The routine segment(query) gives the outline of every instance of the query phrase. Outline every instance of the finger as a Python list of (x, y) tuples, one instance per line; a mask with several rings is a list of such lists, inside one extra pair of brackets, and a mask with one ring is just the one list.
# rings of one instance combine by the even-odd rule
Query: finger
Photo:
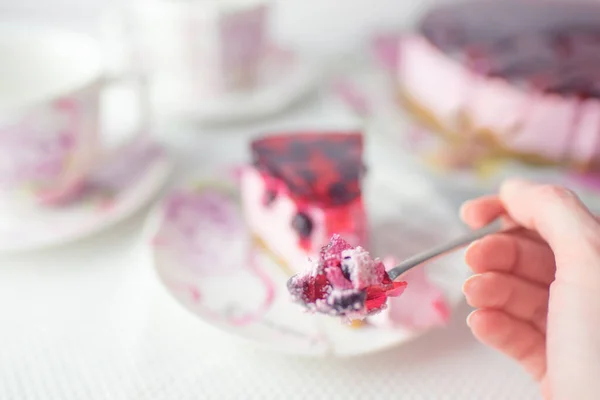
[[(460, 211), (460, 218), (472, 228), (479, 228), (489, 223), (502, 214), (506, 213), (506, 210), (499, 196), (497, 195), (489, 195), (466, 201), (462, 205)], [(596, 221), (600, 223), (600, 216), (596, 215), (593, 215)]]
[(600, 272), (596, 265), (600, 262), (600, 226), (594, 217), (573, 192), (561, 187), (549, 185), (537, 185), (526, 181), (513, 179), (505, 182), (502, 186), (500, 192), (500, 197), (511, 217), (522, 226), (537, 231), (548, 243), (553, 250), (556, 258), (557, 269), (562, 265), (568, 267), (569, 271), (564, 278), (568, 280), (574, 280), (578, 283), (588, 283), (597, 284), (600, 280)]
[(546, 371), (545, 338), (541, 333), (532, 326), (509, 315), (502, 311), (486, 309), (488, 310), (476, 310), (469, 316), (467, 321), (475, 337), (483, 343), (501, 352), (517, 361), (538, 381), (543, 377)]
[(542, 397), (542, 399), (547, 400), (552, 400), (552, 393), (550, 383), (550, 381), (547, 375), (541, 380), (540, 385), (540, 390)]
[(548, 287), (545, 288), (512, 275), (495, 272), (486, 273), (472, 276), (464, 284), (463, 291), (469, 304), (473, 307), (483, 309), (494, 309), (502, 311), (513, 317), (530, 323), (541, 332), (545, 332), (547, 319), (549, 294)]
[(541, 237), (549, 243), (551, 247), (565, 248), (567, 244), (579, 245), (583, 242), (596, 244), (600, 227), (597, 220), (573, 192), (563, 187), (551, 185), (539, 185), (518, 179), (505, 181), (500, 190), (500, 198), (510, 216), (523, 227), (533, 230), (539, 233)]
[[(463, 204), (460, 211), (461, 219), (472, 228), (476, 229), (484, 226), (491, 222), (495, 219), (502, 215), (506, 215), (507, 212), (503, 204), (498, 196), (494, 195), (492, 196), (486, 196), (471, 200), (468, 201)], [(536, 232), (527, 229), (523, 229), (511, 234), (516, 234), (536, 240), (540, 242), (544, 242)]]
[(550, 284), (555, 278), (555, 261), (553, 252), (547, 244), (538, 242), (526, 237), (513, 234), (494, 234), (472, 243), (465, 252), (465, 260), (473, 272), (478, 274), (493, 271), (513, 274), (517, 276), (545, 286)]
[(467, 201), (461, 206), (460, 213), (461, 219), (472, 228), (479, 228), (486, 225), (505, 212), (504, 206), (497, 195), (488, 195), (472, 200)]

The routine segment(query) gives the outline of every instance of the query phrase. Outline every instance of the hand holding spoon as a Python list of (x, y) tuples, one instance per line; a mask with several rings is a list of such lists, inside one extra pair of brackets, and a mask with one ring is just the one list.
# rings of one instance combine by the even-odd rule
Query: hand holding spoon
[(406, 259), (397, 266), (387, 271), (390, 279), (394, 280), (411, 269), (417, 267), (469, 244), (488, 235), (511, 231), (518, 228), (518, 226), (504, 218), (500, 217), (484, 227), (474, 230), (460, 237), (446, 243), (431, 248)]
[(449, 242), (434, 247), (409, 258), (386, 272), (385, 267), (379, 259), (372, 258), (367, 251), (359, 247), (353, 248), (338, 235), (334, 235), (329, 243), (321, 252), (321, 258), (314, 263), (310, 271), (290, 277), (287, 286), (294, 301), (303, 305), (310, 311), (354, 319), (361, 319), (378, 312), (385, 308), (388, 297), (400, 296), (407, 284), (399, 279), (406, 272), (491, 234), (506, 232), (518, 228), (513, 222), (501, 217), (487, 225)]

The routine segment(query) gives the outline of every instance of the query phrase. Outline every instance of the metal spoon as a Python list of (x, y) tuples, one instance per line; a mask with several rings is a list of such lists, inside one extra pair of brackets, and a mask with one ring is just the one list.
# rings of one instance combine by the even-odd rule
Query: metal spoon
[(516, 224), (502, 217), (500, 217), (489, 224), (481, 228), (472, 231), (463, 236), (432, 248), (406, 259), (397, 266), (387, 271), (390, 279), (395, 280), (408, 271), (423, 264), (467, 245), (488, 235), (510, 231), (519, 228)]

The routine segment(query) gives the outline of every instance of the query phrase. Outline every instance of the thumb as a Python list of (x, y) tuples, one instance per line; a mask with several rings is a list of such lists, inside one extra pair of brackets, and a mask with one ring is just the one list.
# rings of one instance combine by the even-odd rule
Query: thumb
[(500, 189), (500, 198), (510, 216), (523, 227), (536, 231), (551, 247), (555, 255), (558, 275), (560, 269), (568, 266), (571, 271), (560, 274), (566, 278), (565, 274), (575, 279), (575, 276), (570, 273), (577, 274), (578, 280), (591, 278), (600, 283), (600, 226), (592, 214), (572, 191), (559, 186), (534, 184), (523, 180), (513, 179), (505, 182)]

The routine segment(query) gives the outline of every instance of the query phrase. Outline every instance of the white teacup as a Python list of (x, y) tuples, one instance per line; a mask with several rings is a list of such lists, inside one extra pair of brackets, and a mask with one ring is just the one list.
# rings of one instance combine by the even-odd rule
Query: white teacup
[(262, 61), (267, 47), (269, 0), (136, 0), (127, 10), (126, 15), (135, 48), (143, 64), (162, 84), (171, 86), (170, 91), (192, 101), (229, 92), (233, 92), (253, 87), (258, 81)]
[(147, 132), (147, 99), (144, 81), (140, 76), (129, 74), (118, 77), (109, 76), (105, 69), (102, 51), (93, 39), (83, 35), (59, 30), (12, 23), (0, 24), (0, 200), (10, 200), (16, 194), (20, 202), (25, 194), (42, 204), (55, 204), (68, 199), (83, 186), (93, 168), (118, 153), (120, 149), (104, 145), (101, 137), (100, 98), (105, 88), (117, 80), (131, 79), (138, 84), (142, 121), (138, 130), (131, 135), (131, 140), (138, 139)]

